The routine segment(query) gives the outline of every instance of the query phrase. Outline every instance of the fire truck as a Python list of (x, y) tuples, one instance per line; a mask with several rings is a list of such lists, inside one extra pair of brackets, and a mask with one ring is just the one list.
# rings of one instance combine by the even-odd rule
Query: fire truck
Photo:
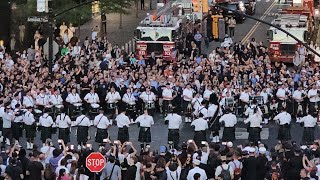
[[(292, 63), (296, 50), (300, 46), (298, 42), (294, 39), (283, 32), (273, 27), (270, 27), (267, 32), (270, 41), (269, 44), (270, 59), (273, 61), (283, 62), (288, 63)], [(304, 43), (306, 43), (309, 34), (308, 31), (308, 18), (306, 15), (292, 14), (282, 14), (276, 19), (272, 21), (272, 24), (280, 27), (287, 31)]]
[(162, 7), (158, 9), (157, 13), (153, 14), (147, 14), (147, 17), (141, 21), (135, 32), (137, 40), (136, 43), (136, 52), (138, 58), (145, 58), (151, 56), (152, 52), (157, 57), (162, 56), (166, 60), (172, 60), (175, 58), (176, 54), (179, 49), (183, 49), (184, 45), (184, 40), (186, 36), (186, 33), (192, 31), (192, 27), (195, 17), (193, 13), (192, 6), (192, 1), (188, 2), (170, 2), (166, 4), (158, 3)]

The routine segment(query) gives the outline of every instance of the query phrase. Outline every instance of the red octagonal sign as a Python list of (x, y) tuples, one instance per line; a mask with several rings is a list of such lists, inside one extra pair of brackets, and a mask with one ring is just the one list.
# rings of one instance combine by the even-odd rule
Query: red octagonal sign
[(95, 152), (91, 153), (86, 159), (86, 167), (92, 172), (101, 172), (105, 166), (106, 161), (104, 156), (101, 153)]

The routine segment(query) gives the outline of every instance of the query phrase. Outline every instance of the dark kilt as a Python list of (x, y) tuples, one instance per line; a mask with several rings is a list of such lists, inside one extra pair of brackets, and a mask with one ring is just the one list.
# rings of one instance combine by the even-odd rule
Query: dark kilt
[(200, 131), (195, 131), (194, 136), (194, 140), (197, 145), (201, 144), (201, 141), (206, 141), (206, 131), (204, 130)]
[(122, 128), (119, 128), (118, 133), (118, 140), (122, 143), (127, 142), (129, 139), (129, 135), (128, 128), (126, 127)]
[(103, 139), (109, 138), (108, 137), (108, 133), (107, 129), (99, 129), (98, 127), (95, 139), (95, 142), (99, 143), (103, 143)]
[(26, 130), (26, 138), (34, 138), (36, 135), (36, 126), (34, 125), (27, 125), (25, 126)]
[(279, 127), (278, 136), (278, 140), (282, 141), (286, 141), (291, 140), (290, 125), (280, 125)]
[(151, 132), (149, 127), (140, 127), (139, 135), (138, 140), (139, 142), (143, 142), (150, 143), (151, 141)]
[(305, 127), (303, 132), (302, 141), (302, 142), (307, 144), (309, 143), (313, 143), (314, 141), (314, 134), (315, 128), (313, 127)]
[(12, 125), (12, 134), (13, 138), (16, 138), (14, 139), (19, 140), (20, 137), (22, 137), (23, 128), (23, 124), (21, 123), (13, 122)]
[(41, 127), (41, 139), (43, 142), (47, 139), (50, 138), (50, 140), (52, 135), (52, 131), (51, 128), (53, 127)]
[(180, 129), (169, 129), (168, 132), (168, 141), (173, 141), (175, 145), (175, 142), (179, 142), (180, 137), (179, 130)]
[(224, 127), (222, 141), (225, 142), (231, 141), (231, 142), (235, 140), (235, 127)]
[(66, 143), (69, 143), (70, 141), (70, 129), (68, 128), (59, 128), (59, 133), (58, 138), (63, 140), (65, 144)]
[(88, 133), (89, 127), (87, 126), (78, 126), (77, 131), (77, 141), (78, 143), (83, 142), (81, 143), (86, 143), (88, 139)]
[[(209, 123), (210, 127), (208, 128), (214, 133), (211, 135), (215, 136), (219, 136), (220, 125), (219, 120), (220, 117), (217, 117), (215, 121), (211, 124), (212, 123)], [(210, 119), (211, 121), (211, 118)]]
[(249, 141), (254, 142), (260, 141), (261, 140), (260, 131), (261, 133), (261, 128), (257, 127), (250, 127), (249, 130)]

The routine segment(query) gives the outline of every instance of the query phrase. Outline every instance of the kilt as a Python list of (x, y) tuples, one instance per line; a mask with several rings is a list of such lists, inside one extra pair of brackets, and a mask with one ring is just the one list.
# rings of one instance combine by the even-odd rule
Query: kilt
[(31, 139), (35, 137), (36, 135), (36, 126), (34, 125), (27, 125), (25, 126), (26, 130), (26, 138), (31, 138)]
[(291, 140), (290, 125), (280, 125), (279, 127), (278, 136), (278, 140), (282, 141), (286, 141)]
[(313, 127), (304, 127), (303, 135), (302, 138), (302, 142), (307, 144), (309, 143), (313, 143), (314, 141), (314, 134), (315, 128)]
[(42, 126), (41, 129), (41, 139), (43, 142), (47, 139), (50, 138), (50, 140), (52, 135), (52, 131), (51, 128), (53, 127), (46, 127)]
[(261, 139), (260, 135), (261, 129), (262, 128), (256, 127), (250, 127), (249, 130), (249, 138), (248, 136), (249, 141), (254, 142), (260, 141)]
[(23, 124), (21, 123), (13, 122), (12, 125), (12, 134), (13, 138), (16, 138), (14, 139), (19, 140), (20, 137), (22, 137), (23, 128)]
[(194, 136), (194, 140), (197, 145), (201, 144), (201, 141), (206, 141), (206, 131), (204, 130), (200, 131), (195, 131)]
[(98, 127), (95, 139), (95, 142), (99, 143), (103, 143), (103, 139), (109, 138), (108, 137), (108, 133), (107, 129), (99, 129)]
[(183, 110), (186, 117), (191, 117), (192, 116), (193, 108), (191, 105), (191, 109), (188, 109), (188, 106), (190, 102), (188, 101), (183, 100)]
[(225, 142), (231, 141), (231, 142), (235, 140), (235, 127), (224, 127), (222, 141)]
[[(219, 118), (221, 117), (217, 117), (215, 121), (211, 123), (211, 121), (209, 125), (210, 125), (209, 129), (213, 132), (213, 136), (218, 136), (219, 134), (220, 127)], [(212, 119), (211, 117), (210, 120)]]
[(175, 144), (175, 142), (179, 142), (180, 137), (179, 130), (180, 129), (169, 129), (168, 132), (168, 141), (173, 141)]
[(151, 134), (150, 127), (140, 127), (139, 135), (138, 140), (139, 142), (143, 142), (150, 143), (151, 141)]
[(124, 127), (126, 128), (119, 128), (118, 133), (118, 140), (122, 143), (127, 142), (129, 139), (128, 127)]
[(77, 141), (78, 143), (83, 142), (81, 143), (86, 143), (88, 139), (88, 133), (89, 127), (87, 126), (78, 126), (77, 131)]
[(58, 138), (63, 140), (65, 144), (66, 143), (69, 143), (70, 141), (70, 129), (68, 128), (59, 128), (59, 133)]

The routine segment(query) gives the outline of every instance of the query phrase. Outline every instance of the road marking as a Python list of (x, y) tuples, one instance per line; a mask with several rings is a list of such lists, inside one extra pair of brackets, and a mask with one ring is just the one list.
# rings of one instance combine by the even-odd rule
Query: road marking
[[(247, 41), (255, 31), (260, 24), (262, 23), (259, 22), (255, 22), (257, 23), (253, 26), (242, 40), (241, 42), (243, 43)], [(260, 18), (262, 20), (264, 20), (271, 11), (276, 4), (276, 1), (274, 1), (264, 13)]]
[[(248, 139), (249, 133), (248, 133), (246, 128), (236, 128), (235, 131), (235, 135), (236, 139), (242, 139), (240, 140), (247, 139)], [(262, 128), (262, 130), (260, 134), (262, 140), (265, 140), (269, 138), (269, 128)], [(219, 138), (222, 139), (223, 134), (223, 130), (221, 129), (219, 132)]]

